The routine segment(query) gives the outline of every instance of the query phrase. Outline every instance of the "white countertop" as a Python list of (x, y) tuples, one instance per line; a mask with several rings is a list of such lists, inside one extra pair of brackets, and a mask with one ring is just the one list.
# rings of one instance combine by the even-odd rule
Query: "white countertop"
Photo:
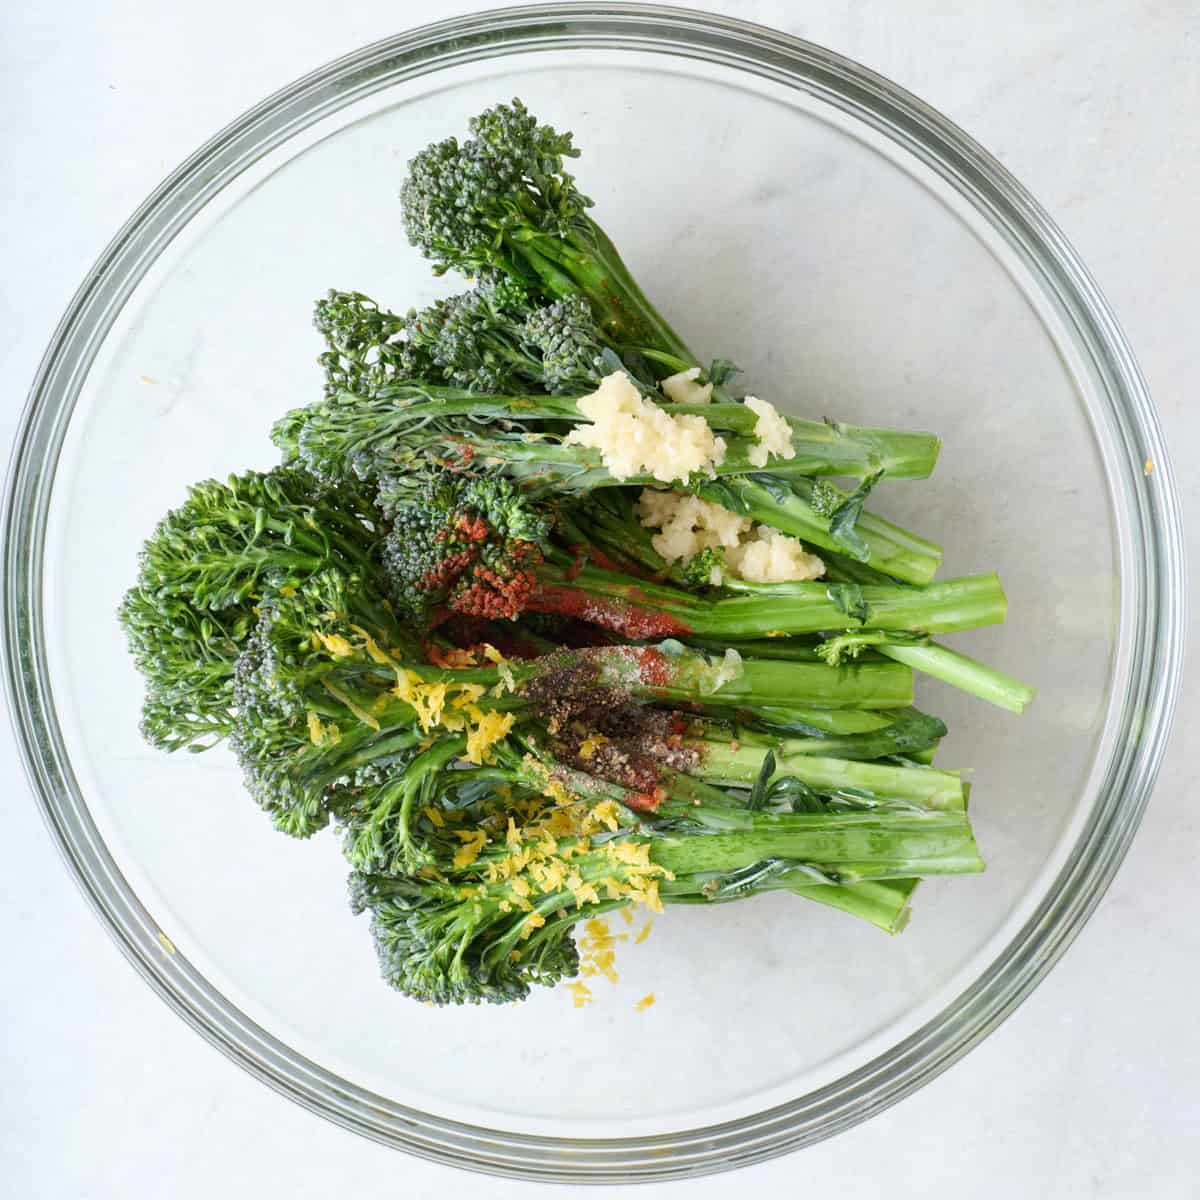
[[(803, 1153), (729, 1175), (643, 1190), (600, 1188), (605, 1196), (719, 1197), (733, 1188), (754, 1196), (923, 1197), (1134, 1197), (1161, 1200), (1196, 1196), (1200, 1153), (1200, 1042), (1194, 1008), (1200, 980), (1200, 923), (1191, 912), (1200, 839), (1189, 775), (1200, 696), (1190, 678), (1155, 799), (1125, 867), (1090, 925), (1050, 978), (1006, 1025), (930, 1087), (867, 1124)], [(1190, 461), (1200, 450), (1200, 134), (1200, 14), (1191, 0), (1092, 0), (1091, 4), (988, 0), (953, 6), (934, 0), (709, 3), (713, 7), (821, 42), (884, 73), (947, 113), (995, 153), (1047, 206), (1083, 255), (1123, 321), (1158, 402), (1189, 513), (1200, 489)], [(6, 729), (0, 732), (0, 776), (9, 781), (0, 919), (6, 995), (0, 1038), (0, 1194), (26, 1200), (321, 1198), (518, 1197), (552, 1189), (477, 1178), (402, 1156), (337, 1129), (273, 1094), (207, 1045), (159, 1002), (100, 930), (46, 835)], [(326, 60), (408, 26), (480, 7), (483, 3), (283, 0), (182, 0), (60, 0), (56, 5), (8, 4), (0, 18), (0, 119), (3, 370), (8, 396), (0, 415), (0, 445), (10, 441), (35, 364), (74, 288), (116, 228), (161, 178), (207, 136), (266, 94)]]

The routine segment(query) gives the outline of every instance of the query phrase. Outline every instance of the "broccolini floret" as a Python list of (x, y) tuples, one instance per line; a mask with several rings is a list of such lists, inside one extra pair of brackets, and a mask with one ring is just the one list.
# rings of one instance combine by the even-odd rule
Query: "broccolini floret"
[(451, 268), (469, 277), (499, 273), (552, 300), (578, 294), (587, 299), (604, 339), (617, 350), (636, 347), (668, 356), (674, 368), (696, 365), (683, 343), (641, 292), (606, 233), (586, 214), (593, 202), (579, 191), (564, 162), (579, 155), (570, 136), (538, 122), (519, 100), (495, 106), (471, 119), (469, 140), (450, 138), (422, 150), (410, 163), (401, 194), (408, 240), (432, 261), (437, 275)]
[(135, 661), (147, 684), (142, 730), (149, 741), (160, 748), (201, 747), (231, 731), (234, 667), (239, 650), (255, 626), (257, 604), (265, 594), (294, 588), (330, 565), (376, 577), (375, 545), (380, 517), (366, 489), (350, 481), (324, 486), (303, 470), (279, 468), (268, 473), (248, 472), (224, 481), (208, 480), (193, 486), (184, 504), (166, 515), (142, 548), (136, 585), (124, 597), (118, 613)]
[(477, 477), (427, 472), (414, 479), (385, 479), (380, 490), (380, 502), (391, 518), (393, 527), (384, 544), (383, 561), (392, 583), (395, 603), (424, 627), (432, 624), (437, 610), (444, 609), (484, 618), (513, 618), (524, 609), (537, 583), (533, 571), (543, 558), (539, 543), (549, 534), (551, 519), (526, 500), (512, 483), (501, 476)]

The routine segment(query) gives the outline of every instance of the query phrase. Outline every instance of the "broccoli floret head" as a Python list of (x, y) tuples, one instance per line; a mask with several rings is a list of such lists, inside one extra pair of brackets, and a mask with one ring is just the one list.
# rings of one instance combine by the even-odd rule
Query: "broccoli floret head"
[(683, 572), (686, 583), (692, 588), (701, 588), (711, 586), (719, 586), (727, 569), (725, 555), (719, 547), (706, 547), (685, 562)]
[(532, 984), (551, 986), (578, 973), (580, 959), (571, 933), (573, 920), (555, 915), (522, 939), (521, 928), (528, 918), (519, 908), (482, 888), (483, 895), (463, 897), (461, 884), (428, 879), (355, 873), (350, 880), (351, 906), (357, 912), (370, 911), (371, 926), (382, 975), (388, 983), (410, 997), (435, 1004), (504, 1003), (526, 999)]
[(381, 765), (372, 747), (386, 712), (396, 713), (403, 724), (411, 724), (411, 712), (391, 696), (407, 636), (383, 613), (357, 577), (331, 569), (262, 602), (257, 622), (237, 660), (233, 685), (236, 714), (231, 744), (241, 764), (248, 790), (283, 831), (305, 837), (327, 825), (330, 814), (349, 802), (348, 789), (356, 784), (360, 770)]
[(141, 723), (142, 734), (153, 747), (170, 751), (182, 748), (205, 749), (230, 733), (233, 710), (233, 672), (239, 649), (253, 625), (253, 613), (240, 610), (199, 612), (177, 597), (136, 586), (127, 592), (118, 610), (118, 619), (125, 633), (136, 666), (147, 683)]
[(575, 394), (592, 389), (605, 372), (602, 368), (605, 350), (589, 303), (580, 295), (570, 295), (545, 305), (533, 304), (524, 289), (512, 279), (486, 280), (472, 290), (408, 315), (404, 334), (414, 356), (424, 358), (437, 380), (466, 390), (493, 395), (516, 394), (533, 389), (558, 394)]
[(598, 382), (604, 372), (601, 365), (604, 350), (590, 304), (582, 296), (571, 295), (530, 310), (524, 325), (524, 339), (540, 356), (542, 381), (547, 391), (553, 394), (568, 394), (588, 388)]
[(515, 618), (523, 609), (535, 587), (535, 570), (543, 558), (539, 543), (549, 534), (551, 519), (529, 502), (511, 482), (500, 476), (473, 477), (431, 472), (417, 480), (384, 480), (380, 489), (380, 503), (391, 519), (392, 529), (385, 541), (383, 559), (397, 607), (427, 628), (438, 608), (486, 618)]
[(408, 344), (429, 362), (430, 378), (467, 390), (494, 395), (519, 394), (540, 381), (540, 363), (524, 348), (520, 336), (526, 302), (524, 290), (516, 285), (502, 287), (487, 282), (470, 291), (436, 303), (423, 310), (410, 312), (404, 325)]
[(331, 568), (260, 602), (258, 621), (238, 660), (235, 675), (235, 692), (239, 712), (248, 718), (252, 713), (292, 724), (303, 721), (307, 711), (306, 691), (311, 684), (332, 671), (342, 661), (361, 656), (362, 648), (356, 635), (351, 596), (361, 591), (361, 581)]
[(315, 323), (329, 347), (320, 358), (326, 377), (326, 395), (332, 399), (345, 392), (361, 398), (395, 394), (403, 384), (445, 385), (489, 395), (517, 394), (532, 390), (564, 394), (590, 389), (604, 372), (599, 369), (604, 348), (588, 301), (574, 294), (540, 307), (518, 280), (491, 272), (471, 290), (397, 317), (360, 292), (331, 292), (316, 305)]
[(139, 586), (151, 596), (175, 596), (197, 610), (221, 610), (241, 605), (268, 590), (293, 585), (337, 558), (347, 539), (364, 546), (369, 540), (366, 528), (356, 529), (353, 514), (367, 498), (351, 494), (356, 488), (334, 493), (304, 471), (280, 468), (264, 473), (250, 471), (223, 481), (209, 480), (193, 485), (184, 504), (167, 514), (144, 545), (139, 562)]
[(369, 522), (380, 520), (364, 491), (352, 485), (324, 489), (307, 472), (283, 468), (264, 474), (249, 472), (222, 482), (211, 480), (193, 486), (185, 503), (165, 516), (142, 548), (137, 582), (124, 597), (118, 615), (136, 664), (147, 684), (142, 727), (149, 742), (164, 749), (201, 748), (228, 734), (231, 727), (235, 663), (242, 646), (254, 628), (261, 598), (300, 584), (325, 567), (354, 559), (368, 562), (377, 536)]
[(329, 348), (317, 359), (325, 372), (326, 395), (335, 396), (343, 391), (358, 395), (373, 395), (390, 383), (407, 379), (435, 378), (430, 372), (432, 365), (421, 355), (420, 350), (402, 337), (406, 324), (405, 318), (380, 307), (377, 302), (362, 293), (332, 290), (315, 305), (314, 324)]
[(592, 202), (578, 191), (572, 176), (564, 170), (564, 160), (578, 155), (570, 135), (539, 123), (518, 99), (490, 108), (470, 121), (471, 138), (462, 142), (453, 137), (429, 146), (411, 160), (401, 196), (408, 240), (433, 262), (437, 274), (452, 268), (472, 277), (494, 269), (511, 274), (515, 267), (500, 245), (505, 235), (526, 229), (563, 237)]

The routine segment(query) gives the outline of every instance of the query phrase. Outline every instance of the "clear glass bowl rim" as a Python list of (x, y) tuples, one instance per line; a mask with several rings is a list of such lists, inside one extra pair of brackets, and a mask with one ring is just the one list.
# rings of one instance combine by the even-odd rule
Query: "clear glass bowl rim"
[[(301, 78), (251, 109), (188, 158), (134, 213), (87, 275), (56, 330), (35, 378), (12, 453), (4, 512), (4, 675), (15, 731), (35, 796), (68, 866), (109, 932), (146, 980), (180, 1016), (247, 1071), (316, 1113), (377, 1141), (442, 1163), (529, 1180), (606, 1183), (665, 1180), (747, 1165), (815, 1142), (863, 1121), (923, 1085), (971, 1049), (1017, 1007), (1060, 957), (1095, 908), (1129, 847), (1152, 788), (1167, 740), (1181, 678), (1186, 604), (1182, 523), (1168, 455), (1145, 383), (1115, 318), (1080, 259), (1040, 206), (987, 152), (936, 111), (884, 78), (828, 50), (761, 26), (714, 14), (642, 4), (570, 2), (496, 10), (439, 22), (367, 46)], [(826, 1087), (749, 1117), (668, 1135), (598, 1140), (538, 1137), (472, 1126), (413, 1110), (351, 1085), (290, 1049), (231, 1005), (180, 955), (164, 951), (158, 926), (125, 881), (90, 819), (58, 728), (47, 665), (41, 591), (46, 520), (59, 450), (88, 368), (121, 307), (155, 258), (195, 213), (240, 171), (308, 125), (395, 82), (491, 56), (570, 47), (654, 51), (729, 65), (805, 90), (880, 131), (933, 170), (987, 217), (1045, 289), (1097, 381), (1118, 454), (1105, 456), (1110, 488), (1130, 531), (1121, 601), (1133, 607), (1125, 695), (1114, 697), (1117, 734), (1086, 824), (1043, 902), (988, 968), (947, 1007), (891, 1050)]]

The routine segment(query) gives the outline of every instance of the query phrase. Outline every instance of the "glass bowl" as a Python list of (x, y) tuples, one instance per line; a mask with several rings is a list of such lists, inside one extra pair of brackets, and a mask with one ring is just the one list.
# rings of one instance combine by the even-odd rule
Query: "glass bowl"
[[(1161, 433), (1129, 348), (1094, 283), (1049, 218), (988, 154), (921, 101), (830, 51), (732, 19), (643, 5), (589, 4), (512, 9), (445, 22), (380, 42), (325, 67), (264, 101), (188, 159), (137, 211), (88, 276), (57, 330), (33, 389), (11, 470), (4, 543), (7, 686), (35, 793), (69, 865), (110, 931), (150, 984), (196, 1029), (267, 1084), (338, 1123), (396, 1147), (460, 1166), (541, 1180), (638, 1181), (737, 1167), (815, 1141), (868, 1117), (932, 1078), (998, 1025), (1049, 969), (1092, 911), (1129, 845), (1161, 758), (1179, 678), (1184, 595), (1179, 514)], [(1023, 721), (927, 683), (920, 700), (952, 726), (940, 761), (974, 767), (973, 813), (988, 873), (924, 885), (910, 927), (899, 939), (781, 897), (661, 917), (649, 943), (624, 948), (621, 982), (580, 1012), (559, 989), (512, 1008), (443, 1011), (407, 1002), (379, 982), (367, 931), (344, 904), (342, 861), (330, 836), (302, 845), (277, 836), (246, 797), (227, 754), (162, 757), (138, 740), (139, 686), (113, 617), (142, 539), (191, 480), (273, 463), (270, 420), (320, 392), (310, 303), (329, 287), (360, 288), (399, 308), (447, 291), (403, 238), (396, 194), (406, 159), (429, 141), (462, 130), (470, 113), (515, 93), (585, 148), (577, 175), (637, 276), (694, 345), (746, 364), (750, 389), (815, 415), (938, 430), (946, 445), (931, 482), (889, 485), (881, 507), (945, 543), (948, 574), (998, 567), (1011, 597), (1008, 624), (970, 636), (972, 651), (1039, 685), (1041, 696)], [(653, 989), (658, 1004), (640, 1013), (633, 1001)]]

